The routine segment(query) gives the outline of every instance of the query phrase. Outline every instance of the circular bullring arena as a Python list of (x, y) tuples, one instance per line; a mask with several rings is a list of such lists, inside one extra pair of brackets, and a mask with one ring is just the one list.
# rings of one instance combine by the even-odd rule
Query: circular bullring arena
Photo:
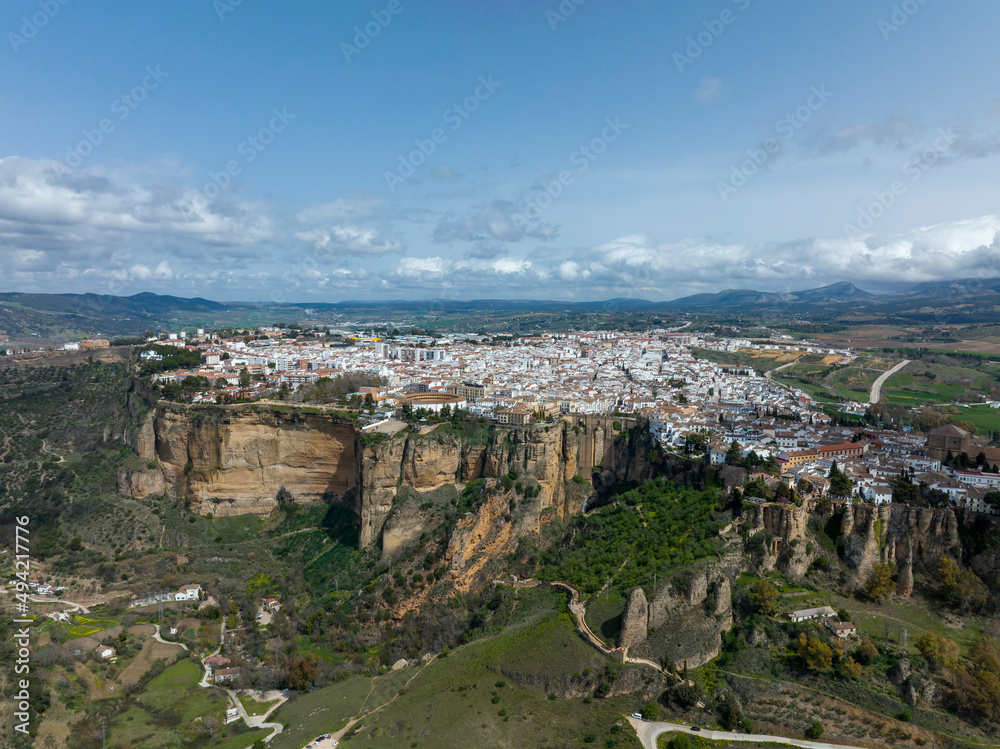
[(446, 405), (453, 409), (464, 409), (468, 406), (465, 398), (456, 394), (439, 392), (423, 392), (408, 395), (401, 399), (401, 405), (410, 405), (414, 411), (421, 408), (436, 412), (440, 412)]

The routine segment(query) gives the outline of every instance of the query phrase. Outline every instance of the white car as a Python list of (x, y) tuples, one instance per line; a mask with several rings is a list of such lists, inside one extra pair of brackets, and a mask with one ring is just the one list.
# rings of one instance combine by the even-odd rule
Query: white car
[(642, 720), (642, 717), (641, 713), (632, 713), (631, 716), (633, 718)]

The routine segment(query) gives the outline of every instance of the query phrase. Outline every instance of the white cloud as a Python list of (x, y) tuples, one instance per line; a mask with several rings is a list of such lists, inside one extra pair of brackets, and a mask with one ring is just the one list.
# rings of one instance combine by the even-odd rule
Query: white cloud
[(375, 229), (364, 229), (347, 225), (341, 225), (323, 229), (314, 229), (297, 232), (293, 236), (302, 241), (311, 243), (325, 255), (376, 255), (401, 251), (405, 248), (401, 242), (382, 237)]
[(307, 225), (347, 221), (356, 221), (371, 215), (387, 207), (386, 202), (380, 199), (358, 199), (352, 200), (338, 199), (328, 203), (309, 207), (298, 213), (296, 217), (299, 222)]
[(701, 101), (708, 102), (714, 102), (719, 100), (722, 96), (722, 83), (720, 78), (702, 78), (695, 92), (695, 98)]

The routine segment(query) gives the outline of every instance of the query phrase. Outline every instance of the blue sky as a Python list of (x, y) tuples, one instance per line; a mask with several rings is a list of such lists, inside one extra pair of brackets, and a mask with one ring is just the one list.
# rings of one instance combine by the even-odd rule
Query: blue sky
[(690, 3), (594, 0), (476, 2), (399, 0), (279, 3), (275, 0), (181, 0), (128, 4), (74, 0), (6, 0), (0, 14), (0, 255), (4, 290), (132, 294), (142, 290), (230, 300), (310, 300), (451, 298), (664, 299), (732, 287), (789, 290), (848, 280), (870, 290), (892, 290), (925, 280), (1000, 275), (997, 165), (1000, 152), (999, 7), (985, 0), (815, 3), (739, 0)]

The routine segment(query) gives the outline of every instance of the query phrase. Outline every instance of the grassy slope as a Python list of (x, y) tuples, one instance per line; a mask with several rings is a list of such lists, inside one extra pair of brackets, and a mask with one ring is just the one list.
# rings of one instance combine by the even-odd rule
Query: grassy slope
[(276, 749), (299, 749), (305, 740), (342, 727), (349, 715), (390, 703), (361, 721), (349, 743), (353, 747), (433, 747), (441, 749), (467, 749), (473, 736), (477, 746), (515, 749), (575, 744), (593, 733), (597, 747), (616, 737), (619, 747), (635, 746), (622, 734), (612, 734), (612, 727), (622, 714), (635, 709), (635, 699), (549, 699), (545, 691), (537, 686), (520, 686), (498, 672), (499, 668), (514, 669), (537, 683), (570, 678), (583, 669), (603, 667), (607, 662), (578, 638), (565, 610), (565, 596), (549, 590), (523, 591), (511, 625), (500, 634), (464, 646), (445, 658), (438, 658), (421, 670), (417, 665), (373, 680), (357, 677), (296, 698), (276, 712), (274, 719), (291, 723), (291, 727), (271, 744)]

